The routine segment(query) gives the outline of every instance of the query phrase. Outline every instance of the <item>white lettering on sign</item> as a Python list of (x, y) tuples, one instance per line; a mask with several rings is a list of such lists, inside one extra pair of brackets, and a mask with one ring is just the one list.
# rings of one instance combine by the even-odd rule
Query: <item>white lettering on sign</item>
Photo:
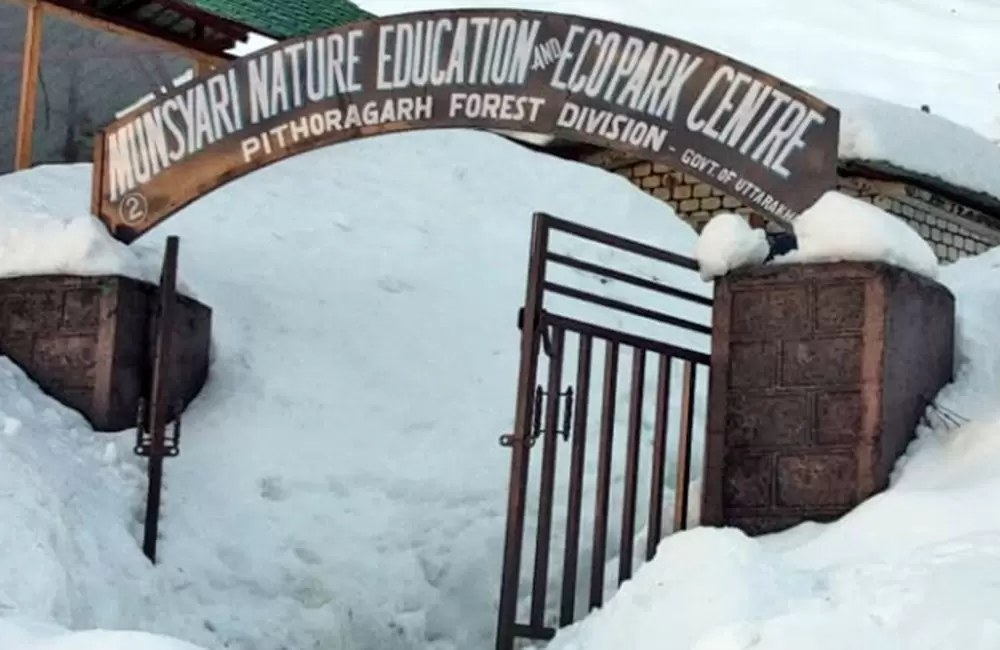
[(523, 84), (527, 77), (540, 26), (540, 20), (477, 17), (456, 19), (446, 17), (430, 20), (380, 25), (378, 40), (378, 58), (376, 88), (383, 91), (446, 85), (466, 85), (495, 86)]
[[(742, 72), (737, 72), (732, 66), (723, 64), (714, 73), (693, 105), (687, 119), (688, 128), (741, 153), (782, 178), (788, 178), (790, 173), (785, 165), (791, 153), (805, 147), (804, 139), (808, 129), (826, 122), (823, 115), (771, 85)], [(721, 98), (712, 99), (721, 90)]]
[[(546, 125), (555, 117), (557, 128), (578, 133), (582, 139), (655, 152), (694, 145), (682, 162), (688, 169), (745, 192), (747, 200), (771, 212), (787, 210), (738, 173), (721, 166), (712, 156), (738, 168), (755, 162), (776, 178), (788, 180), (808, 139), (827, 124), (826, 107), (753, 71), (739, 71), (739, 63), (639, 30), (564, 17), (555, 20), (532, 12), (463, 13), (402, 16), (282, 43), (240, 60), (230, 69), (188, 83), (163, 100), (118, 121), (105, 135), (105, 201), (115, 204), (173, 166), (199, 153), (233, 155), (229, 148), (239, 142), (244, 162), (302, 150), (310, 139), (335, 139), (331, 133), (398, 124), (398, 129), (417, 128), (433, 114), (433, 95), (439, 105), (437, 118), (514, 130), (519, 122), (537, 131), (544, 107)], [(776, 180), (762, 172), (747, 174), (769, 188)], [(823, 151), (812, 166), (831, 161)], [(702, 136), (704, 148), (694, 144)]]
[(531, 69), (534, 71), (539, 70), (543, 70), (558, 59), (562, 49), (562, 45), (558, 38), (552, 37), (546, 42), (535, 47)]
[(114, 202), (138, 186), (147, 182), (173, 164), (194, 153), (198, 152), (243, 128), (243, 116), (239, 101), (239, 89), (235, 70), (231, 70), (211, 77), (201, 83), (188, 87), (183, 94), (168, 99), (108, 135), (107, 140), (107, 159), (110, 200)]
[(668, 132), (665, 128), (632, 118), (626, 115), (579, 105), (572, 102), (566, 102), (563, 106), (557, 121), (557, 127), (571, 129), (587, 135), (594, 135), (658, 153), (665, 144)]
[(588, 97), (611, 103), (670, 122), (674, 120), (685, 86), (703, 62), (703, 57), (681, 52), (673, 47), (654, 42), (648, 42), (633, 36), (625, 38), (618, 32), (592, 28), (588, 29), (575, 24), (570, 26), (550, 82), (553, 88), (574, 93), (583, 93)]
[(365, 34), (362, 29), (354, 29), (345, 34), (332, 34), (302, 41), (249, 59), (247, 69), (250, 105), (250, 124), (257, 124), (288, 111), (303, 107), (308, 102), (320, 102), (340, 95), (363, 91), (363, 87), (359, 80), (360, 50), (359, 42)]
[(481, 119), (489, 119), (501, 121), (512, 121), (534, 123), (537, 119), (540, 109), (546, 102), (545, 98), (494, 93), (452, 93), (450, 97), (449, 118), (461, 118), (474, 120)]
[(797, 216), (795, 212), (769, 194), (764, 190), (754, 183), (742, 177), (736, 172), (723, 166), (717, 161), (690, 148), (684, 151), (680, 157), (681, 163), (695, 173), (701, 174), (705, 177), (712, 177), (722, 185), (728, 186), (730, 191), (737, 197), (743, 197), (747, 202), (755, 205), (776, 217), (790, 222)]
[(361, 104), (349, 104), (343, 109), (332, 109), (315, 112), (276, 126), (264, 132), (242, 140), (241, 147), (244, 164), (260, 156), (271, 156), (287, 148), (309, 140), (321, 138), (330, 133), (405, 121), (410, 122), (430, 119), (433, 114), (433, 98), (424, 96), (387, 99), (383, 102), (371, 101)]
[(721, 166), (718, 162), (692, 149), (686, 149), (681, 156), (681, 163), (696, 171), (713, 176), (715, 176)]

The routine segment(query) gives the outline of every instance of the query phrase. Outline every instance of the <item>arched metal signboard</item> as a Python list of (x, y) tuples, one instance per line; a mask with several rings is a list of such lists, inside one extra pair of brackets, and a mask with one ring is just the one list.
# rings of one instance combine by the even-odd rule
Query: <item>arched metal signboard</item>
[(697, 177), (768, 216), (786, 222), (835, 185), (839, 112), (816, 98), (757, 69), (698, 46), (641, 29), (570, 15), (508, 10), (450, 10), (397, 15), (348, 24), (313, 35), (281, 42), (189, 83), (111, 124), (100, 134), (95, 151), (93, 211), (121, 241), (132, 241), (190, 202), (232, 180), (274, 162), (322, 146), (382, 133), (431, 128), (478, 128), (539, 133), (637, 154)]

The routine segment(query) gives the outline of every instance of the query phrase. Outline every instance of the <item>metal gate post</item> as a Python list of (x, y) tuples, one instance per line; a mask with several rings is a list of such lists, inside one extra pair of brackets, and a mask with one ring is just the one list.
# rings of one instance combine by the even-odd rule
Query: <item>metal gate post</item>
[(511, 447), (510, 479), (508, 493), (507, 520), (497, 628), (496, 650), (512, 650), (514, 643), (525, 514), (525, 496), (528, 476), (534, 387), (536, 383), (540, 334), (538, 325), (541, 313), (541, 297), (544, 280), (549, 234), (546, 214), (535, 213), (533, 224), (525, 302), (523, 307), (521, 329), (521, 352), (515, 408), (514, 433), (501, 439), (503, 444)]

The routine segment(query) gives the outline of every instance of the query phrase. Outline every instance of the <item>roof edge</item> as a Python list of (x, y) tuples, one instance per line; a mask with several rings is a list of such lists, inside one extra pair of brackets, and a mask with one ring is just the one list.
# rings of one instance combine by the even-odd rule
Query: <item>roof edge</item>
[(904, 182), (938, 195), (950, 201), (973, 208), (994, 219), (1000, 220), (1000, 199), (986, 192), (969, 189), (932, 175), (913, 171), (884, 160), (854, 159), (841, 159), (838, 168), (838, 174), (864, 177), (873, 180)]

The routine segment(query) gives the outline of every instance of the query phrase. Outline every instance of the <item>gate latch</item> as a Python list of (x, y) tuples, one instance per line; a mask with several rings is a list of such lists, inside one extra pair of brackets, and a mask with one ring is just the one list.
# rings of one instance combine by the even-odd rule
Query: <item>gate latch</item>
[[(545, 401), (549, 394), (540, 386), (536, 386), (533, 408), (532, 424), (528, 439), (528, 447), (533, 447), (536, 441), (546, 433), (543, 427), (543, 421)], [(557, 394), (556, 399), (562, 402), (562, 426), (554, 431), (553, 434), (560, 436), (566, 441), (570, 439), (574, 393), (572, 387), (568, 387), (565, 391)], [(504, 434), (499, 441), (501, 446), (512, 447), (515, 441), (513, 434)]]

